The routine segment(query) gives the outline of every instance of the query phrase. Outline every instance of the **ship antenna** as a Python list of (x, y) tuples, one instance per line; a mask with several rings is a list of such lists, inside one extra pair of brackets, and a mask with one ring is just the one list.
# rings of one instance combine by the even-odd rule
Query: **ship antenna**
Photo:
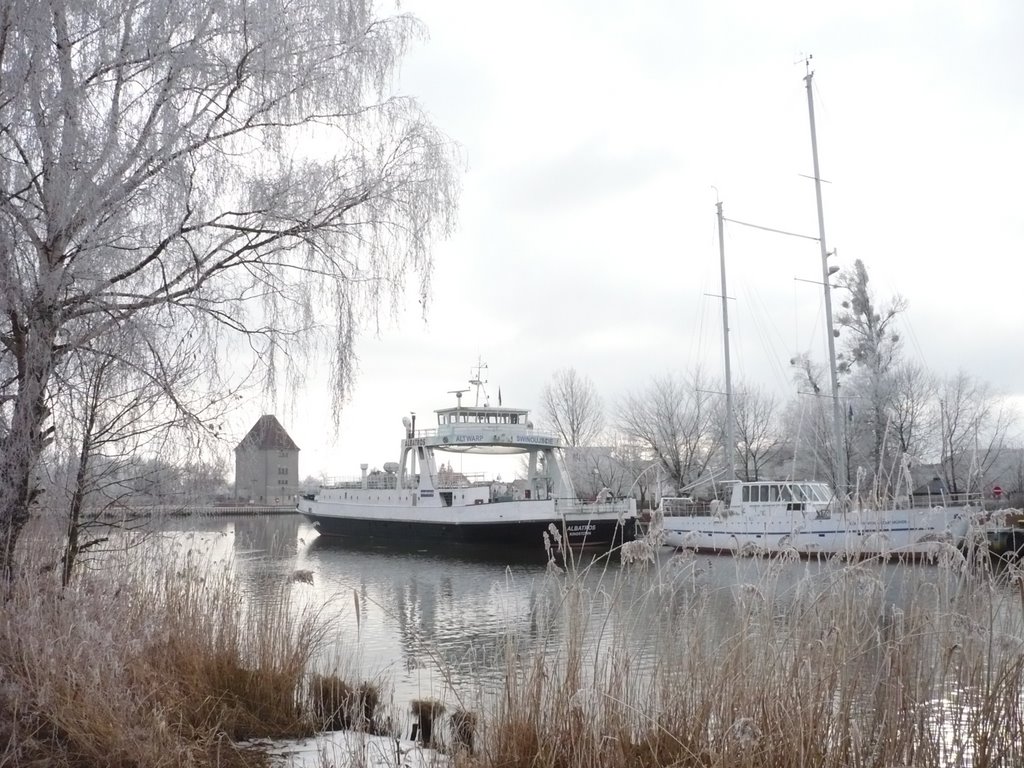
[[(487, 369), (488, 365), (482, 362), (482, 359), (478, 357), (478, 361), (475, 367), (476, 375), (468, 381), (472, 385), (476, 388), (475, 399), (475, 406), (479, 406), (480, 388), (487, 383), (487, 380), (482, 378), (483, 370)], [(484, 391), (486, 397), (486, 388)]]

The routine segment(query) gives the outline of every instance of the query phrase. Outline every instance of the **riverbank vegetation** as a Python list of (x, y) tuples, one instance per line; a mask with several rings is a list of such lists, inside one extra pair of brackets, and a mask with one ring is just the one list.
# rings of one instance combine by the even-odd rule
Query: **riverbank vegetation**
[[(793, 579), (794, 563), (784, 558), (764, 565), (756, 579), (724, 590), (704, 587), (701, 560), (685, 555), (672, 561), (671, 571), (657, 574), (629, 621), (605, 628), (598, 642), (586, 641), (587, 622), (569, 610), (565, 640), (554, 654), (511, 653), (505, 688), (491, 716), (485, 719), (479, 755), (458, 760), (460, 765), (487, 767), (682, 766), (1009, 766), (1024, 761), (1024, 637), (1020, 594), (1009, 587), (1016, 575), (968, 563), (959, 551), (950, 550), (938, 564), (888, 568), (873, 562), (840, 564)], [(569, 577), (563, 588), (566, 607), (594, 603), (574, 594), (584, 583)]]
[[(232, 565), (153, 541), (84, 572), (67, 589), (33, 552), (25, 552), (19, 578), (0, 613), (0, 766), (222, 766), (271, 764), (259, 745), (339, 727), (381, 733), (397, 741), (417, 734), (439, 751), (430, 759), (459, 768), (680, 768), (684, 766), (1007, 766), (1024, 761), (1024, 596), (1016, 570), (968, 560), (952, 548), (935, 563), (910, 565), (664, 556), (609, 568), (552, 566), (537, 589), (528, 631), (511, 629), (505, 641), (506, 670), (497, 684), (445, 700), (389, 703), (385, 690), (345, 673), (343, 659), (325, 670), (323, 653), (338, 617), (297, 597), (309, 584), (284, 577), (274, 599), (252, 600), (233, 575)], [(735, 578), (709, 577), (711, 569), (728, 569)]]
[(49, 567), (45, 552), (30, 553), (19, 563), (23, 573), (0, 608), (0, 765), (97, 766), (234, 766), (267, 764), (264, 753), (238, 744), (254, 738), (290, 738), (311, 734), (335, 716), (314, 706), (319, 692), (311, 686), (310, 666), (331, 624), (317, 610), (294, 607), (283, 582), (278, 600), (247, 601), (228, 564), (215, 562), (192, 551), (166, 547), (156, 538), (96, 561), (67, 587), (61, 589), (58, 569)]

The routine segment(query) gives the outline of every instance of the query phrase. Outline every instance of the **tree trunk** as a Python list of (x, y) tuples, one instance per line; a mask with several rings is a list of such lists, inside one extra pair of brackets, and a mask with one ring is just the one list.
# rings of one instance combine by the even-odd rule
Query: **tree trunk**
[(84, 487), (90, 455), (88, 434), (83, 440), (76, 477), (75, 485), (69, 505), (67, 536), (67, 540), (62, 562), (61, 587), (66, 588), (70, 583), (71, 577), (77, 556), (80, 550), (81, 513), (85, 494)]
[(82, 429), (82, 439), (74, 486), (68, 512), (67, 542), (63, 557), (61, 582), (62, 588), (66, 588), (70, 583), (76, 559), (81, 549), (81, 516), (85, 498), (89, 466), (94, 449), (93, 439), (101, 394), (108, 363), (101, 363), (92, 380), (85, 422)]
[(29, 518), (31, 506), (39, 492), (34, 476), (36, 464), (52, 430), (42, 428), (48, 414), (45, 403), (46, 391), (53, 364), (55, 325), (49, 316), (40, 322), (21, 323), (11, 314), (11, 343), (18, 366), (18, 387), (9, 430), (0, 441), (0, 584), (9, 587), (15, 577), (14, 556), (19, 536)]

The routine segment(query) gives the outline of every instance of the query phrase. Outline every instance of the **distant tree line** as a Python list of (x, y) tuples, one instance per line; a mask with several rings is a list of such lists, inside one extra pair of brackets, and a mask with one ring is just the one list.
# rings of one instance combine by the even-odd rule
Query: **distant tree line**
[[(802, 354), (792, 358), (795, 392), (787, 402), (748, 381), (734, 386), (734, 447), (726, 446), (726, 411), (723, 385), (698, 370), (656, 377), (624, 395), (607, 413), (591, 379), (572, 368), (557, 370), (541, 396), (544, 424), (557, 432), (569, 449), (569, 463), (578, 495), (589, 496), (604, 487), (623, 494), (649, 493), (651, 479), (639, 475), (654, 468), (668, 492), (679, 493), (726, 478), (731, 463), (739, 480), (785, 477), (826, 480), (837, 486), (831, 395), (827, 365)], [(896, 327), (908, 304), (900, 295), (882, 303), (872, 292), (867, 269), (860, 259), (837, 281), (840, 302), (835, 321), (840, 340), (838, 362), (842, 424), (840, 431), (848, 458), (843, 485), (862, 497), (884, 498), (911, 493), (916, 485), (937, 476), (951, 494), (989, 494), (998, 478), (1005, 484), (1005, 494), (1024, 494), (1024, 462), (1018, 415), (990, 384), (963, 370), (944, 378), (907, 359)]]

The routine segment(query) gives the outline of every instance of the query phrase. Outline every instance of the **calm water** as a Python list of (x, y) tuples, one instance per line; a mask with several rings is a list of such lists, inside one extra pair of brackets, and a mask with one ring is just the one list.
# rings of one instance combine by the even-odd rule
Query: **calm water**
[[(184, 518), (165, 522), (162, 527), (176, 547), (195, 550), (231, 565), (245, 592), (254, 600), (274, 599), (297, 571), (309, 571), (313, 584), (296, 581), (290, 586), (293, 603), (323, 607), (325, 617), (333, 620), (324, 664), (340, 661), (346, 678), (375, 680), (391, 691), (397, 704), (424, 697), (477, 700), (504, 678), (510, 638), (526, 653), (543, 644), (554, 653), (569, 632), (563, 608), (565, 576), (550, 579), (543, 553), (532, 561), (498, 552), (438, 552), (356, 546), (320, 536), (300, 516), (287, 516), (224, 518)], [(666, 616), (666, 605), (700, 591), (711, 607), (705, 620), (729, 626), (754, 585), (770, 584), (780, 612), (800, 584), (833, 577), (838, 565), (803, 561), (779, 564), (751, 558), (675, 556), (663, 549), (656, 564), (641, 568), (599, 562), (578, 577), (589, 625), (580, 635), (585, 645), (615, 633), (632, 647), (639, 668), (649, 659), (648, 639)], [(904, 592), (926, 583), (946, 589), (949, 573), (931, 566), (878, 565), (867, 569), (877, 598), (898, 605)], [(673, 598), (644, 601), (644, 595), (667, 593)]]

